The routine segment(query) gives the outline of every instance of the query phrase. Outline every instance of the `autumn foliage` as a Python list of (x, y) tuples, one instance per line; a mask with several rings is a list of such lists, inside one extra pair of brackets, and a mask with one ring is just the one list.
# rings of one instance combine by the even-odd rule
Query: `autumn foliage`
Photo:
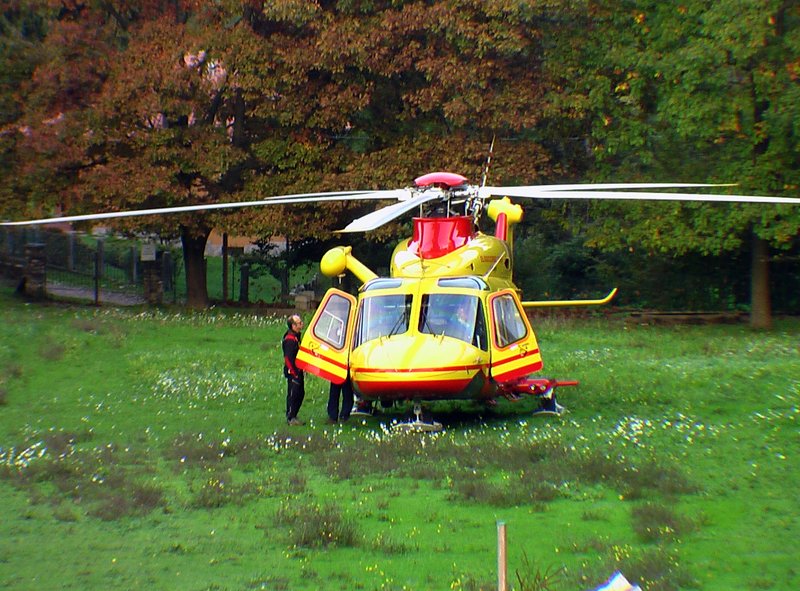
[[(454, 170), (479, 181), (492, 137), (497, 137), (491, 182), (532, 184), (560, 179), (613, 178), (658, 180), (684, 174), (694, 181), (742, 179), (748, 189), (792, 193), (798, 186), (798, 9), (790, 3), (770, 0), (768, 6), (733, 12), (731, 0), (691, 0), (676, 9), (671, 3), (594, 1), (579, 6), (569, 0), (548, 2), (508, 1), (213, 0), (129, 1), (42, 0), (25, 2), (1, 2), (0, 150), (6, 170), (0, 180), (0, 216), (15, 217), (257, 199), (298, 192), (407, 186), (416, 176), (434, 170)], [(354, 205), (328, 204), (302, 208), (267, 208), (114, 222), (120, 230), (147, 231), (184, 239), (191, 305), (205, 305), (206, 298), (201, 249), (211, 228), (233, 232), (323, 237), (355, 213)], [(718, 223), (740, 238), (752, 227), (762, 238), (785, 244), (797, 235), (798, 216), (744, 211)], [(702, 236), (702, 227), (690, 224), (679, 230), (694, 235), (684, 242), (666, 222), (657, 234), (638, 231), (650, 213), (611, 214), (603, 205), (601, 220), (632, 219), (626, 235), (664, 238), (656, 246), (670, 250), (677, 241), (694, 249), (717, 250)], [(611, 249), (621, 246), (604, 224), (594, 241)]]

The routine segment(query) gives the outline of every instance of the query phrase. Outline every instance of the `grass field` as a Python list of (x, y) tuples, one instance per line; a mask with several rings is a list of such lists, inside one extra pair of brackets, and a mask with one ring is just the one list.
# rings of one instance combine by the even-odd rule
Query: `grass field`
[(311, 377), (301, 415), (308, 425), (290, 430), (284, 422), (284, 382), (280, 374), (282, 320), (236, 313), (98, 309), (30, 305), (14, 299), (5, 287), (0, 293), (0, 589), (255, 589), (472, 590), (496, 588), (496, 522), (505, 521), (508, 529), (510, 580), (517, 591), (540, 589), (584, 590), (600, 583), (618, 568), (646, 590), (800, 589), (800, 465), (800, 321), (780, 320), (772, 332), (754, 332), (744, 326), (670, 327), (625, 326), (621, 320), (541, 321), (537, 327), (547, 374), (582, 381), (559, 398), (570, 411), (560, 419), (531, 417), (535, 401), (502, 402), (490, 409), (446, 404), (433, 410), (446, 429), (437, 435), (397, 434), (386, 426), (400, 411), (332, 427), (324, 424), (327, 384)]

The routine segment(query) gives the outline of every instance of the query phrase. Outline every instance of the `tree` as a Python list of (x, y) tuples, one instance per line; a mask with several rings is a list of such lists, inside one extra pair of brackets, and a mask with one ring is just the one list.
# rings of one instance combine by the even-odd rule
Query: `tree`
[(20, 203), (15, 196), (25, 188), (19, 176), (13, 174), (22, 164), (20, 145), (25, 140), (26, 128), (18, 122), (23, 110), (22, 98), (18, 90), (32, 75), (37, 65), (46, 59), (43, 43), (46, 34), (47, 21), (45, 8), (30, 2), (27, 6), (17, 5), (3, 5), (3, 9), (0, 13), (0, 159), (4, 163), (0, 174), (0, 209), (8, 215), (24, 212), (24, 203)]
[[(226, 115), (226, 72), (223, 64), (203, 49), (210, 46), (213, 33), (208, 27), (187, 26), (187, 7), (176, 1), (165, 8), (155, 1), (130, 6), (124, 3), (90, 5), (66, 3), (58, 13), (51, 13), (43, 46), (47, 57), (37, 66), (23, 91), (25, 99), (18, 125), (18, 197), (41, 211), (81, 212), (205, 202), (234, 189), (241, 156), (230, 140)], [(167, 220), (150, 219), (118, 225), (126, 230), (173, 234), (177, 227), (184, 246), (189, 305), (202, 306), (207, 303), (203, 251), (214, 217), (201, 215)]]
[[(314, 2), (283, 0), (272, 2), (142, 2), (62, 3), (57, 11), (47, 12), (49, 29), (42, 43), (48, 52), (25, 87), (25, 107), (17, 120), (26, 134), (16, 151), (21, 190), (15, 192), (16, 208), (71, 213), (249, 199), (278, 194), (316, 190), (402, 186), (428, 170), (450, 168), (480, 177), (491, 136), (498, 133), (503, 150), (495, 156), (492, 182), (530, 182), (551, 172), (547, 156), (530, 134), (547, 108), (545, 98), (548, 79), (542, 67), (542, 39), (552, 37), (551, 7), (541, 8), (528, 3), (478, 2)], [(202, 254), (209, 229), (267, 234), (284, 231), (294, 239), (326, 236), (346, 216), (356, 215), (358, 205), (332, 204), (301, 208), (272, 208), (228, 214), (198, 214), (118, 223), (121, 229), (182, 236), (190, 306), (207, 304)], [(392, 227), (379, 234), (388, 239)]]
[[(94, 208), (101, 204), (110, 209), (131, 209), (209, 203), (221, 200), (234, 200), (241, 182), (242, 167), (248, 155), (232, 142), (235, 94), (229, 85), (227, 68), (213, 42), (216, 31), (213, 27), (174, 21), (174, 16), (163, 15), (159, 18), (132, 24), (127, 45), (111, 66), (95, 112), (96, 130), (86, 142), (85, 151), (92, 159), (91, 164), (81, 173), (79, 187), (94, 196), (91, 202)], [(165, 218), (152, 218), (127, 224), (127, 228), (169, 234), (177, 228), (183, 246), (187, 286), (187, 304), (192, 307), (205, 307), (208, 302), (204, 256), (205, 244), (212, 228), (218, 224), (219, 215), (203, 213)]]
[[(592, 1), (592, 33), (583, 51), (575, 53), (584, 65), (572, 69), (586, 76), (581, 89), (584, 120), (591, 124), (592, 147), (598, 178), (665, 180), (738, 182), (737, 191), (794, 195), (800, 183), (800, 60), (800, 8), (785, 0), (749, 3), (732, 0), (691, 0), (681, 3)], [(766, 248), (788, 248), (800, 230), (800, 207), (633, 204), (597, 203), (592, 210), (593, 221), (586, 225), (591, 244), (607, 249), (632, 246), (664, 252), (682, 253), (689, 251), (722, 255), (753, 239), (751, 321), (754, 326), (770, 325)]]

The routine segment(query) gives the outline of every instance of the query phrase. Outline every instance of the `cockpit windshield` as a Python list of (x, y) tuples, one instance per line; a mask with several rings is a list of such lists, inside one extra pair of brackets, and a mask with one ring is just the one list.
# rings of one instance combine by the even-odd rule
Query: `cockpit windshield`
[(355, 346), (375, 339), (408, 332), (412, 298), (410, 294), (394, 294), (392, 295), (383, 295), (363, 298), (359, 314)]
[(419, 332), (424, 333), (449, 336), (485, 350), (487, 346), (486, 329), (481, 303), (478, 297), (464, 294), (427, 294), (423, 296), (420, 315)]

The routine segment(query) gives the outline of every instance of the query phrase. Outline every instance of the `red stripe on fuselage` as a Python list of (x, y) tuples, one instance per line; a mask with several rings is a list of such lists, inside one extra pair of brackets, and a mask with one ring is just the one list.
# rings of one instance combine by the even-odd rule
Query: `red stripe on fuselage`
[(457, 366), (436, 367), (424, 368), (410, 368), (406, 369), (398, 368), (353, 368), (353, 371), (368, 373), (428, 373), (437, 372), (435, 373), (458, 371), (470, 371), (479, 370), (488, 366), (484, 365), (471, 365), (469, 366), (459, 365)]
[(346, 370), (349, 366), (337, 360), (320, 354), (303, 347), (301, 347), (300, 350), (309, 355), (313, 357), (319, 358), (321, 360)]
[(521, 353), (509, 358), (504, 359), (493, 364), (494, 369), (495, 368), (499, 367), (508, 363), (514, 362), (519, 360), (530, 355), (534, 355), (539, 353), (541, 351), (538, 349), (533, 350), (533, 351), (525, 353)]
[(380, 381), (375, 381), (356, 379), (354, 383), (359, 391), (366, 396), (391, 399), (422, 395), (426, 398), (447, 398), (464, 391), (469, 385), (472, 379), (446, 380)]
[(306, 371), (318, 377), (336, 384), (341, 384), (345, 381), (342, 377), (323, 370), (317, 367), (309, 367)]

